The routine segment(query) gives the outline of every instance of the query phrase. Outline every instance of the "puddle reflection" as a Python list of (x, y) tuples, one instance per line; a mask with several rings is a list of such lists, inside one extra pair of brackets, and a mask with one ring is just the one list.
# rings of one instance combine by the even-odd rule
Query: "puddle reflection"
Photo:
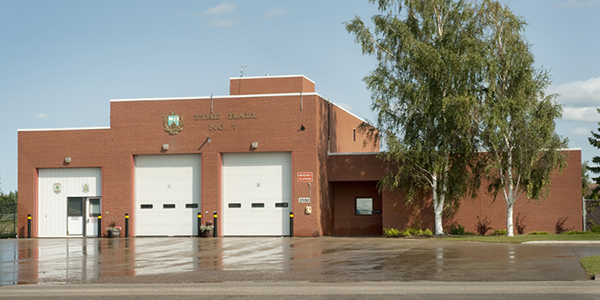
[(531, 272), (566, 274), (564, 269), (556, 268), (557, 264), (573, 266), (572, 274), (576, 276), (582, 272), (578, 263), (578, 257), (600, 254), (600, 246), (537, 246), (531, 245), (451, 243), (440, 241), (408, 241), (383, 239), (329, 238), (250, 238), (138, 238), (96, 239), (92, 238), (0, 240), (0, 284), (65, 283), (88, 282), (108, 277), (124, 277), (172, 273), (222, 271), (248, 271), (270, 273), (277, 277), (281, 274), (302, 274), (310, 278), (321, 276), (359, 280), (440, 280), (456, 276), (469, 276), (477, 278), (508, 272), (524, 272), (523, 278), (531, 278)]

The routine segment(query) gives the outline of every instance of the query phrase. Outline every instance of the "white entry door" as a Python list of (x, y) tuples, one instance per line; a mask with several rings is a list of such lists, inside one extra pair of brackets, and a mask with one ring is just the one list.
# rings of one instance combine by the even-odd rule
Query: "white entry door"
[(84, 217), (85, 213), (84, 204), (84, 197), (67, 197), (67, 235), (76, 235), (80, 236), (83, 235), (84, 229)]
[(276, 152), (274, 153), (228, 153), (222, 155), (222, 186), (223, 236), (280, 236), (289, 235), (289, 213), (291, 209), (291, 180), (292, 176), (291, 163), (291, 152)]
[(98, 237), (98, 216), (101, 212), (101, 198), (86, 198), (86, 206), (85, 204), (87, 210), (86, 215), (86, 237)]

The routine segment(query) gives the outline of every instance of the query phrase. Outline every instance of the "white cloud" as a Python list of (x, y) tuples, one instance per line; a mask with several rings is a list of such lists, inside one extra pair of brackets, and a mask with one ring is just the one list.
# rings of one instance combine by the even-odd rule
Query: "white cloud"
[(600, 4), (600, 0), (569, 0), (564, 2), (556, 5), (558, 6), (556, 7), (563, 8), (568, 8), (585, 9), (590, 8), (596, 6)]
[(262, 19), (264, 19), (273, 18), (277, 16), (286, 14), (287, 12), (285, 8), (281, 7), (275, 7), (266, 12), (262, 17)]
[(578, 107), (600, 107), (600, 77), (595, 77), (585, 81), (580, 81), (572, 82), (553, 87), (548, 90), (551, 93), (559, 94), (557, 101), (565, 106)]
[(230, 13), (234, 11), (235, 11), (236, 6), (233, 4), (228, 4), (225, 2), (223, 2), (223, 3), (215, 7), (213, 7), (205, 11), (204, 14), (208, 14), (212, 15), (226, 13)]
[(36, 115), (33, 117), (36, 119), (43, 119), (47, 118), (47, 114), (43, 113), (40, 113)]
[(563, 113), (562, 120), (576, 121), (595, 122), (600, 122), (600, 113), (599, 115), (595, 107), (585, 107), (581, 108), (567, 107), (563, 107)]
[(228, 28), (233, 27), (237, 24), (236, 23), (234, 20), (228, 19), (213, 19), (209, 22), (209, 26), (213, 27), (217, 27)]
[(591, 130), (589, 128), (585, 127), (578, 127), (571, 131), (572, 136), (573, 135), (586, 136), (590, 135)]

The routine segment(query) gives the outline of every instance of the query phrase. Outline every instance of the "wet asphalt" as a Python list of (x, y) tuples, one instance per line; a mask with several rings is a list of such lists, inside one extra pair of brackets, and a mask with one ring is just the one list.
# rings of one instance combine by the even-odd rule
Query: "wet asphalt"
[(211, 283), (260, 281), (327, 282), (335, 283), (354, 282), (415, 282), (419, 281), (452, 282), (583, 281), (589, 280), (579, 262), (582, 257), (600, 254), (600, 244), (503, 244), (448, 241), (424, 239), (348, 238), (337, 237), (299, 238), (230, 237), (226, 238), (121, 238), (111, 239), (81, 238), (0, 240), (0, 285), (58, 283), (108, 284), (112, 283), (127, 284)]

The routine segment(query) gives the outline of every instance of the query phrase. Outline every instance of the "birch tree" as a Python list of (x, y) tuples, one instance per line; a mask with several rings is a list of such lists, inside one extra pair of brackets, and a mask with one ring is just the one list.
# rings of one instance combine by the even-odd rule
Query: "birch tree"
[(375, 28), (369, 28), (358, 16), (345, 24), (347, 31), (356, 36), (356, 42), (362, 46), (363, 54), (376, 56), (378, 65), (364, 80), (372, 94), (371, 109), (377, 113), (377, 122), (372, 128), (388, 146), (379, 156), (390, 165), (392, 171), (382, 179), (379, 186), (407, 192), (406, 201), (413, 201), (417, 195), (428, 194), (432, 196), (435, 219), (435, 235), (443, 234), (442, 212), (446, 209), (456, 208), (460, 199), (470, 191), (476, 192), (469, 168), (476, 151), (477, 113), (483, 62), (483, 50), (480, 36), (481, 30), (474, 5), (463, 1), (437, 0), (426, 1), (414, 0), (370, 0), (371, 3), (377, 3), (380, 14), (371, 17)]
[(544, 92), (551, 83), (548, 71), (534, 67), (534, 58), (529, 45), (522, 36), (525, 21), (515, 15), (507, 8), (494, 1), (484, 1), (482, 6), (483, 18), (486, 30), (487, 59), (486, 70), (486, 94), (482, 109), (482, 144), (486, 151), (489, 164), (486, 170), (489, 181), (488, 191), (496, 198), (499, 192), (503, 195), (507, 205), (507, 236), (513, 236), (513, 210), (515, 202), (522, 194), (526, 194), (527, 198), (538, 201), (549, 193), (551, 171), (565, 167), (565, 153), (558, 150), (566, 147), (568, 141), (555, 133), (555, 119), (561, 118), (562, 108), (554, 101), (555, 95), (548, 95)]

